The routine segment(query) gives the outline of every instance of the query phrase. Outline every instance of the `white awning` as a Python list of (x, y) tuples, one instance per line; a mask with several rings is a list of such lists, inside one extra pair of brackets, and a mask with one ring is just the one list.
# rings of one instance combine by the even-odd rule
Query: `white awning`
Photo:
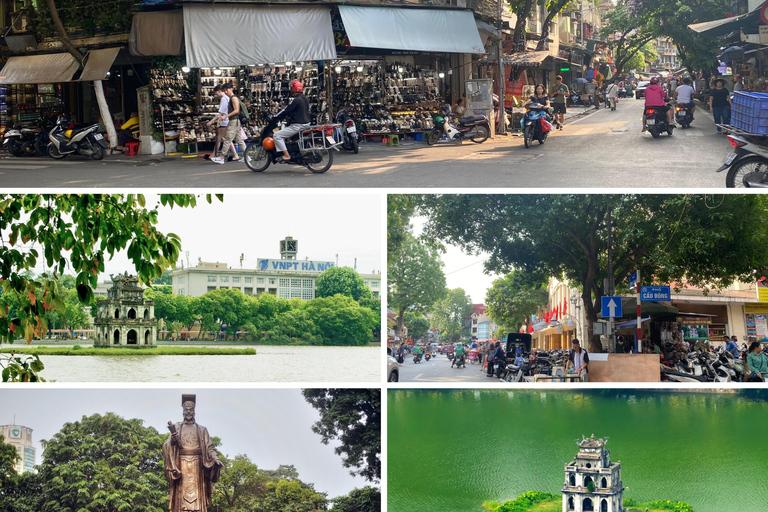
[(79, 67), (77, 60), (70, 53), (58, 53), (54, 54), (46, 54), (10, 57), (0, 72), (0, 84), (32, 84), (70, 82)]
[(83, 72), (81, 74), (79, 81), (95, 81), (104, 80), (106, 76), (113, 64), (120, 50), (119, 46), (114, 48), (110, 48), (95, 50), (91, 50), (88, 54)]
[(271, 6), (243, 4), (234, 5), (230, 4), (200, 5), (188, 4), (183, 7), (187, 65), (191, 67), (215, 67), (323, 60), (331, 60), (337, 57), (331, 23), (330, 8), (326, 6)]
[(339, 10), (351, 45), (357, 47), (412, 51), (481, 54), (485, 52), (472, 11), (457, 10), (339, 5)]

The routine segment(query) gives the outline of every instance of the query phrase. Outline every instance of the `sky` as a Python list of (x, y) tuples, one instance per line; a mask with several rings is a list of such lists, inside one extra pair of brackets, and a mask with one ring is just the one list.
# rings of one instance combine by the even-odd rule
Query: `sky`
[(315, 489), (334, 497), (368, 484), (362, 477), (352, 477), (342, 465), (341, 458), (333, 452), (335, 444), (323, 445), (320, 437), (311, 431), (311, 425), (319, 419), (319, 413), (305, 401), (299, 389), (207, 389), (194, 388), (172, 389), (17, 389), (0, 391), (0, 424), (13, 424), (22, 425), (33, 429), (33, 438), (37, 451), (37, 464), (42, 462), (41, 439), (49, 439), (62, 428), (64, 423), (78, 421), (84, 416), (112, 412), (124, 418), (143, 418), (145, 427), (154, 427), (159, 433), (167, 433), (167, 421), (182, 422), (181, 394), (197, 394), (196, 421), (207, 428), (211, 436), (222, 438), (221, 452), (230, 457), (244, 453), (261, 469), (275, 469), (280, 465), (294, 465), (302, 481), (315, 484)]
[[(266, 193), (262, 194), (233, 192), (225, 193), (223, 203), (214, 198), (212, 205), (206, 202), (204, 195), (199, 195), (196, 208), (168, 208), (160, 206), (157, 227), (163, 233), (171, 232), (180, 236), (182, 243), (181, 256), (178, 265), (188, 266), (185, 251), (189, 252), (189, 264), (196, 266), (198, 261), (227, 263), (231, 268), (239, 268), (241, 253), (245, 256), (242, 268), (255, 269), (259, 258), (280, 259), (279, 242), (288, 235), (299, 241), (298, 260), (335, 261), (338, 253), (338, 265), (353, 267), (357, 257), (357, 271), (363, 274), (382, 271), (381, 254), (382, 234), (381, 230), (382, 198), (380, 194), (342, 194), (293, 192), (289, 194)], [(98, 278), (103, 282), (111, 274), (127, 272), (135, 274), (135, 269), (124, 251), (105, 263), (105, 273)], [(158, 195), (145, 194), (147, 209), (158, 203)], [(34, 270), (39, 273), (45, 270), (42, 264)]]
[[(485, 302), (486, 292), (492, 285), (493, 281), (502, 276), (494, 274), (489, 275), (484, 272), (484, 261), (488, 256), (487, 252), (476, 255), (469, 255), (457, 246), (445, 244), (446, 252), (440, 256), (444, 264), (443, 270), (446, 277), (446, 284), (449, 289), (462, 288), (471, 298), (473, 304), (481, 304)], [(423, 217), (415, 217), (411, 219), (414, 236), (420, 236), (427, 219)]]

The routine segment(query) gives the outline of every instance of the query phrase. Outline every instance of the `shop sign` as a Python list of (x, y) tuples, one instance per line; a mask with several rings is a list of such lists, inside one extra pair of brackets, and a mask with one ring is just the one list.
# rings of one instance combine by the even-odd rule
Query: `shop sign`
[(768, 25), (760, 25), (759, 28), (759, 40), (760, 44), (768, 44)]
[(152, 104), (153, 100), (152, 87), (151, 85), (136, 88), (137, 94), (139, 121), (140, 136), (151, 136), (154, 130), (153, 125), (153, 117)]
[(759, 314), (768, 313), (768, 304), (746, 303), (748, 304), (744, 304), (744, 309), (746, 314)]
[(671, 291), (670, 286), (641, 286), (641, 301), (671, 301)]
[(677, 317), (677, 323), (684, 325), (712, 325), (712, 317)]
[(768, 280), (764, 279), (757, 283), (757, 298), (758, 302), (763, 303), (768, 303)]
[(273, 259), (257, 259), (257, 268), (261, 271), (293, 271), (300, 272), (304, 271), (315, 272), (322, 272), (335, 266), (334, 262), (310, 261), (287, 260)]

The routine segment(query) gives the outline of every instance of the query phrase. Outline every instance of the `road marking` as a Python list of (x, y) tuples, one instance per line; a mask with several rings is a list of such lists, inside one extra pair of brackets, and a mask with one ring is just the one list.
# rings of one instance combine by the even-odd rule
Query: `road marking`
[(0, 169), (21, 170), (27, 170), (46, 169), (50, 167), (50, 165), (25, 165), (21, 166), (8, 163), (6, 164), (0, 163)]
[(687, 129), (683, 132), (686, 133), (686, 136), (704, 136), (704, 134), (701, 130), (695, 129)]
[(413, 378), (416, 379), (420, 379), (418, 378), (422, 377), (423, 374), (420, 374), (415, 377)]
[(251, 172), (250, 170), (246, 169), (241, 169), (237, 170), (230, 170), (214, 171), (201, 173), (197, 173), (190, 175), (193, 176), (201, 176), (221, 174), (236, 173), (246, 173)]

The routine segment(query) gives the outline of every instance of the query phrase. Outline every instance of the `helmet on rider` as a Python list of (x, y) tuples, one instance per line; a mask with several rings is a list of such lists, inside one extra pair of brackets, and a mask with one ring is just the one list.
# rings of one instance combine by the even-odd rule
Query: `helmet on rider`
[(658, 85), (659, 83), (659, 78), (655, 76), (651, 78), (650, 81), (651, 84)]
[(302, 83), (300, 81), (296, 80), (292, 80), (290, 83), (290, 91), (293, 93), (300, 93), (302, 92), (304, 87)]

